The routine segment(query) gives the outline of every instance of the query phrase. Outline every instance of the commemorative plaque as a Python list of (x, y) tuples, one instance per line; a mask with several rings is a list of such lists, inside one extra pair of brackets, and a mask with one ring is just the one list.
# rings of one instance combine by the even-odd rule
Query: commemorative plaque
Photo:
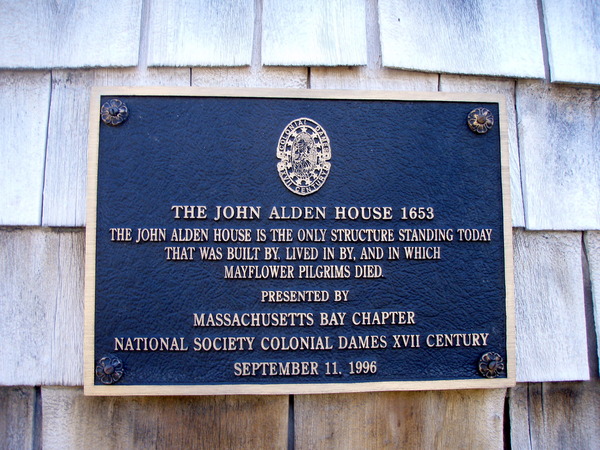
[(92, 395), (180, 395), (309, 393), (506, 387), (515, 383), (512, 283), (512, 252), (505, 109), (500, 96), (327, 91), (103, 88), (93, 90), (90, 115), (86, 275), (85, 393)]

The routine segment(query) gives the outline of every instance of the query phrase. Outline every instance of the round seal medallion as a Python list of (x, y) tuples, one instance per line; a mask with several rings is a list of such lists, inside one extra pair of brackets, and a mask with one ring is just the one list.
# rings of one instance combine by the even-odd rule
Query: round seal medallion
[(307, 118), (298, 118), (289, 123), (282, 133), (278, 143), (277, 158), (281, 160), (277, 165), (280, 178), (288, 189), (298, 195), (309, 195), (320, 189), (329, 175), (331, 165), (328, 161), (331, 157), (331, 150), (328, 137), (324, 129), (316, 122)]

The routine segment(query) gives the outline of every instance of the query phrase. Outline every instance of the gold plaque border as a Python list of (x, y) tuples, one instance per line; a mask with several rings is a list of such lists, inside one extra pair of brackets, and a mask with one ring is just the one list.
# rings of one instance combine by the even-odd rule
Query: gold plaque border
[[(178, 87), (92, 87), (90, 101), (88, 151), (85, 278), (84, 339), (84, 394), (92, 396), (217, 395), (279, 395), (432, 390), (506, 388), (516, 385), (514, 286), (513, 256), (507, 111), (504, 96), (499, 94), (452, 93), (444, 92), (415, 92), (346, 90), (212, 88)], [(95, 317), (95, 286), (97, 182), (101, 96), (121, 96), (137, 96), (234, 97), (259, 98), (385, 100), (433, 102), (467, 102), (498, 103), (500, 114), (499, 118), (504, 229), (504, 253), (505, 259), (507, 378), (486, 379), (488, 378), (457, 380), (363, 382), (331, 383), (201, 385), (94, 385), (95, 368), (94, 347)]]

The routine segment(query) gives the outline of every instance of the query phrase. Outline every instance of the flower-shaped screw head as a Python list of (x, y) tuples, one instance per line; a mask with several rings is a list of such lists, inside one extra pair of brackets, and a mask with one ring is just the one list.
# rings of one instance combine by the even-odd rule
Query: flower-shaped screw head
[(103, 122), (107, 125), (116, 126), (121, 124), (127, 120), (128, 116), (128, 109), (125, 103), (118, 99), (112, 99), (103, 104), (101, 108), (101, 118)]
[(471, 130), (476, 133), (481, 134), (487, 133), (494, 125), (494, 118), (490, 110), (483, 108), (476, 108), (469, 113), (467, 120), (468, 125)]
[(493, 378), (497, 377), (500, 373), (504, 372), (504, 362), (502, 357), (498, 354), (494, 352), (489, 352), (482, 355), (479, 364), (479, 371), (481, 375), (487, 378)]
[(123, 365), (120, 359), (112, 355), (101, 358), (98, 362), (96, 368), (95, 373), (99, 380), (104, 384), (114, 384), (122, 378), (124, 372)]

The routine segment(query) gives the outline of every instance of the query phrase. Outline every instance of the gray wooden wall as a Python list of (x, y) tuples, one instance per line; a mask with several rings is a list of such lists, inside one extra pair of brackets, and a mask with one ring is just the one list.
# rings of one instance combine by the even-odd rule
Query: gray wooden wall
[[(0, 448), (288, 448), (504, 448), (598, 448), (600, 444), (600, 384), (598, 377), (600, 318), (600, 2), (593, 0), (431, 0), (423, 3), (407, 0), (141, 0), (89, 2), (68, 0), (0, 0), (0, 393)], [(86, 164), (89, 90), (92, 85), (145, 85), (371, 89), (420, 91), (491, 92), (504, 94), (508, 103), (515, 263), (518, 383), (515, 389), (336, 395), (149, 398), (84, 398), (81, 391)]]

